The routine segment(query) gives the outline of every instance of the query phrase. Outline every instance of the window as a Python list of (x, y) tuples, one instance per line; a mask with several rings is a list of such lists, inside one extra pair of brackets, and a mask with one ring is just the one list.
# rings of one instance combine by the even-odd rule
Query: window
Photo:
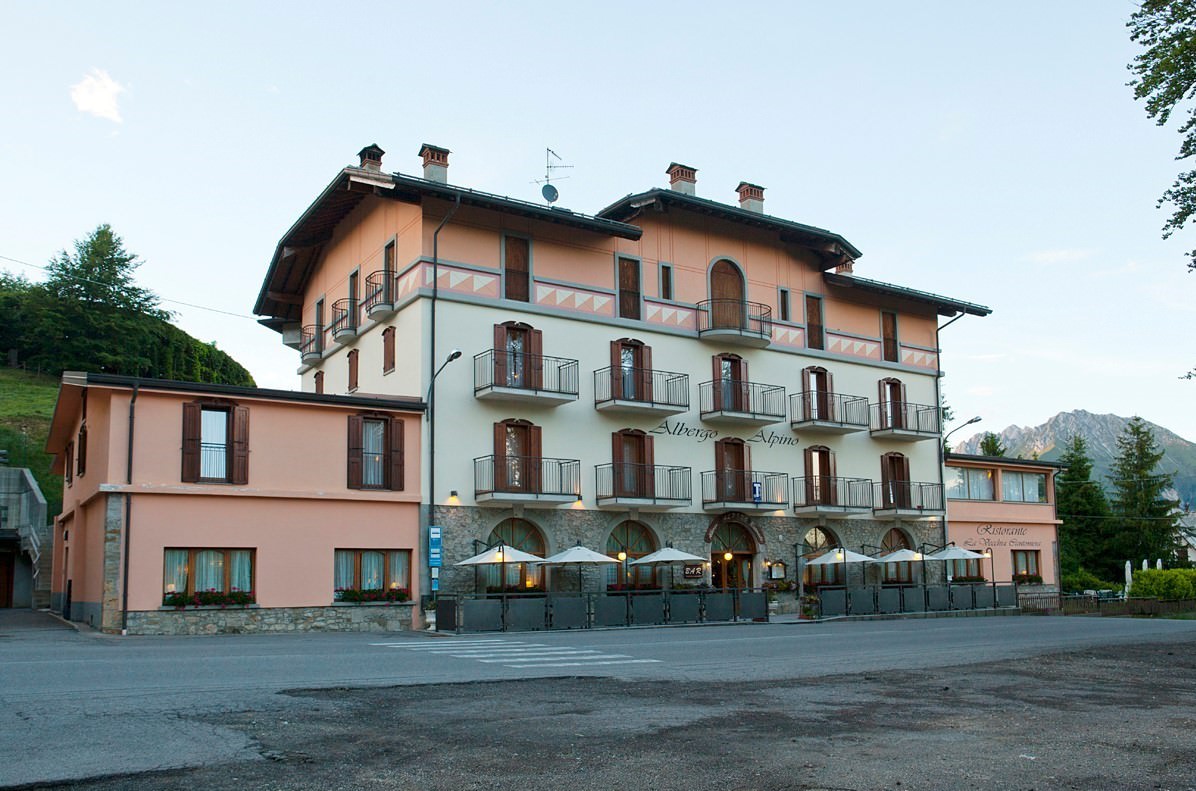
[(784, 288), (780, 288), (778, 292), (778, 313), (781, 321), (790, 321), (790, 293), (788, 289)]
[(655, 496), (654, 438), (648, 435), (642, 430), (626, 428), (612, 434), (612, 464), (614, 476), (614, 492), (617, 497), (651, 498)]
[(542, 445), (542, 429), (526, 420), (508, 419), (494, 424), (494, 490), (502, 492), (528, 492), (537, 493), (541, 491)]
[(314, 376), (314, 392), (318, 394), (324, 393), (324, 371), (317, 371)]
[(994, 500), (994, 471), (990, 469), (981, 469), (946, 467), (947, 498), (953, 499)]
[[(544, 568), (541, 564), (507, 563), (486, 565), (483, 573), (487, 592), (500, 592), (505, 587), (509, 592), (544, 590)], [(546, 544), (542, 533), (534, 524), (522, 518), (509, 518), (498, 524), (490, 534), (487, 545), (492, 547), (501, 544), (542, 557), (546, 555)], [(501, 577), (505, 572), (505, 580)]]
[(833, 451), (825, 446), (809, 446), (804, 450), (805, 472), (805, 504), (810, 505), (837, 505), (838, 496), (835, 474), (835, 459)]
[(981, 559), (960, 559), (949, 561), (948, 574), (951, 579), (956, 579), (965, 578), (973, 580), (983, 580), (983, 573), (981, 567)]
[(751, 494), (751, 477), (750, 449), (741, 438), (724, 438), (715, 441), (715, 475), (716, 501), (733, 502), (747, 502)]
[[(910, 583), (912, 579), (911, 562), (904, 562), (884, 563), (883, 582), (888, 583)], [(912, 549), (911, 543), (905, 534), (896, 527), (888, 531), (883, 540), (881, 547), (884, 555), (902, 549)]]
[(530, 245), (529, 240), (521, 237), (507, 236), (504, 240), (504, 255), (503, 262), (504, 284), (504, 295), (506, 299), (528, 302), (530, 291)]
[(640, 316), (640, 262), (635, 259), (620, 257), (618, 261), (618, 301), (619, 317), (638, 320)]
[(1002, 481), (1002, 500), (1015, 502), (1046, 503), (1046, 475), (1041, 473), (1021, 473), (1009, 471), (1003, 471), (1001, 475)]
[(395, 328), (392, 326), (387, 328), (382, 332), (383, 348), (383, 374), (388, 373), (393, 371), (395, 367)]
[(806, 295), (805, 300), (806, 328), (806, 339), (808, 348), (821, 350), (825, 348), (825, 332), (824, 327), (822, 299), (816, 296)]
[(1038, 550), (1012, 550), (1012, 567), (1014, 576), (1040, 576), (1040, 563), (1039, 565), (1040, 553)]
[(672, 265), (660, 264), (660, 298), (664, 300), (673, 300), (673, 272)]
[(814, 527), (807, 531), (801, 548), (802, 558), (806, 563), (804, 570), (805, 585), (812, 587), (822, 585), (842, 585), (844, 564), (835, 564), (812, 566), (808, 565), (809, 561), (821, 556), (833, 548), (839, 545), (838, 539), (828, 531), (822, 528)]
[(400, 491), (404, 489), (404, 422), (402, 418), (376, 415), (356, 415), (348, 417), (348, 489), (370, 489)]
[(516, 322), (508, 322), (494, 326), (494, 354), (493, 384), (502, 387), (540, 389), (543, 383), (542, 331), (534, 329), (528, 324)]
[(86, 469), (87, 443), (87, 430), (86, 425), (82, 425), (78, 434), (76, 447), (77, 457), (76, 473), (79, 477), (83, 477)]
[(751, 397), (748, 376), (747, 361), (735, 354), (720, 354), (712, 357), (713, 373), (712, 393), (713, 399), (713, 411), (747, 411), (751, 406)]
[(892, 452), (881, 455), (881, 507), (887, 509), (895, 509), (910, 508), (912, 504), (912, 496), (909, 466), (909, 459), (899, 452)]
[(411, 550), (336, 549), (334, 553), (334, 582), (335, 598), (342, 599), (344, 591), (393, 591), (402, 593), (404, 599), (409, 596), (410, 586)]
[(625, 338), (611, 342), (611, 398), (648, 402), (652, 401), (653, 381), (651, 348), (636, 339)]
[(183, 404), (182, 482), (189, 482), (247, 484), (248, 480), (248, 433), (249, 411), (247, 407), (231, 405), (223, 402), (209, 403), (197, 401)]
[(349, 275), (348, 291), (350, 315), (348, 319), (348, 327), (355, 328), (358, 322), (357, 308), (359, 303), (359, 272), (355, 271)]
[(906, 429), (908, 409), (905, 402), (905, 385), (899, 380), (892, 377), (878, 381), (879, 401), (878, 408), (879, 428), (884, 429)]
[(190, 595), (208, 593), (235, 593), (248, 594), (248, 601), (252, 601), (255, 588), (254, 573), (254, 549), (175, 548), (167, 548), (164, 553), (163, 593), (168, 596), (177, 594)]
[(349, 392), (355, 391), (358, 387), (359, 380), (358, 373), (359, 350), (355, 349), (349, 352), (347, 357), (348, 363), (348, 375), (347, 388)]
[(895, 313), (884, 311), (881, 313), (882, 323), (882, 356), (885, 361), (894, 362), (899, 362), (897, 338), (897, 317)]
[(64, 475), (66, 485), (69, 486), (73, 484), (74, 464), (74, 442), (67, 444), (65, 451)]
[(625, 586), (636, 588), (652, 589), (657, 588), (657, 571), (654, 565), (629, 565), (632, 561), (650, 554), (659, 548), (649, 528), (636, 521), (624, 521), (614, 528), (608, 538), (606, 546), (606, 554), (617, 560), (620, 552), (625, 553), (626, 560), (618, 564), (608, 564), (606, 577), (608, 590), (621, 590)]
[(823, 367), (811, 366), (802, 370), (802, 391), (800, 395), (802, 420), (837, 421), (838, 417), (833, 392), (833, 375)]

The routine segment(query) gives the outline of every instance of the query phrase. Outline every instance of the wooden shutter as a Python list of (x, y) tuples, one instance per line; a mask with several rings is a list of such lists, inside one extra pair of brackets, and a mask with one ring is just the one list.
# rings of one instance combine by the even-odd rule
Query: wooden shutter
[(643, 477), (642, 479), (644, 496), (648, 498), (655, 498), (655, 492), (654, 437), (648, 435), (644, 435), (643, 440), (643, 462), (644, 466), (642, 469)]
[(506, 422), (495, 422), (494, 426), (493, 441), (493, 466), (491, 487), (492, 491), (505, 491), (507, 478), (506, 473), (507, 468), (506, 453)]
[(640, 369), (640, 397), (642, 401), (651, 403), (653, 400), (653, 376), (651, 346), (644, 345), (640, 347), (639, 363)]
[(878, 381), (878, 427), (885, 430), (891, 426), (891, 416), (892, 410), (889, 402), (887, 386), (889, 380), (883, 379)]
[[(529, 386), (533, 389), (542, 389), (543, 383), (544, 363), (542, 345), (542, 330), (531, 329), (528, 333), (528, 349), (530, 376)], [(560, 371), (557, 375), (558, 382), (553, 383), (559, 387)]]
[(348, 353), (348, 390), (353, 391), (357, 389), (358, 385), (358, 350), (354, 349)]
[(201, 406), (198, 402), (183, 403), (182, 438), (182, 467), (181, 478), (182, 482), (198, 482), (200, 475), (200, 444), (201, 422)]
[(74, 443), (72, 442), (67, 444), (65, 451), (64, 475), (66, 484), (70, 485), (73, 480), (75, 459), (74, 456)]
[(316, 371), (314, 378), (315, 393), (320, 394), (324, 393), (324, 371)]
[(232, 408), (232, 458), (230, 483), (244, 485), (248, 484), (249, 439), (249, 408), (242, 406)]
[(505, 240), (504, 273), (505, 286), (504, 295), (506, 299), (528, 302), (530, 290), (529, 285), (529, 241), (523, 238), (508, 236)]
[[(85, 424), (80, 429), (77, 440), (77, 463), (76, 472), (79, 477), (83, 477), (86, 470), (87, 442), (87, 429)], [(83, 394), (86, 395), (86, 390)]]
[(722, 364), (722, 356), (716, 355), (712, 357), (713, 376), (712, 387), (712, 411), (719, 411), (723, 409)]
[(395, 367), (395, 327), (387, 327), (383, 332), (383, 372), (387, 372), (392, 371)]
[(826, 399), (827, 410), (825, 414), (829, 419), (835, 422), (839, 422), (845, 419), (846, 415), (840, 415), (834, 389), (833, 374), (828, 370), (824, 371)]
[(392, 417), (389, 422), (389, 444), (388, 448), (389, 462), (388, 471), (389, 475), (388, 488), (395, 491), (404, 491), (404, 419), (400, 417)]
[(895, 313), (882, 311), (882, 356), (885, 361), (898, 362), (897, 327), (897, 317)]
[(618, 278), (619, 316), (623, 318), (640, 319), (639, 262), (635, 260), (626, 258), (620, 258), (618, 266)]
[(611, 438), (612, 442), (611, 449), (613, 484), (613, 491), (616, 496), (625, 496), (631, 493), (627, 491), (624, 465), (626, 461), (624, 454), (624, 430), (612, 432)]
[(348, 417), (347, 468), (347, 487), (351, 489), (361, 489), (363, 485), (363, 425), (364, 421), (362, 416), (353, 415)]
[(508, 377), (507, 326), (502, 324), (495, 324), (493, 338), (493, 359), (492, 384), (498, 386), (506, 385)]
[(532, 425), (528, 427), (528, 462), (526, 466), (528, 491), (537, 493), (541, 493), (542, 477), (541, 473), (542, 465), (542, 432), (541, 427)]
[(814, 374), (815, 366), (809, 366), (801, 370), (801, 378), (800, 413), (798, 417), (803, 420), (811, 420), (814, 413), (813, 403), (815, 387), (814, 386), (815, 378)]
[(622, 349), (623, 345), (622, 341), (610, 341), (610, 351), (611, 371), (610, 375), (611, 385), (611, 395), (612, 399), (621, 399), (623, 395), (622, 360)]
[(736, 357), (737, 376), (739, 383), (736, 389), (738, 402), (734, 408), (739, 411), (753, 411), (753, 407), (749, 383), (750, 379), (748, 373), (748, 364), (746, 360)]
[(813, 446), (808, 446), (804, 449), (803, 456), (804, 468), (805, 472), (804, 481), (804, 486), (805, 504), (810, 505), (815, 504), (817, 489), (815, 484), (814, 457), (814, 453)]

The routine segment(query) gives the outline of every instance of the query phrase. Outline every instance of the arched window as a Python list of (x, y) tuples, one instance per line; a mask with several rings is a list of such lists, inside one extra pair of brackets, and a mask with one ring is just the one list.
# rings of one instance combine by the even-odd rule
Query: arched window
[[(543, 577), (543, 566), (536, 564), (510, 563), (485, 566), (486, 586), (488, 592), (500, 592), (502, 588), (500, 581), (505, 568), (505, 586), (509, 592), (544, 590)], [(501, 544), (542, 557), (546, 555), (546, 544), (542, 533), (532, 522), (523, 519), (511, 518), (501, 522), (493, 529), (486, 542), (491, 546)]]
[(641, 401), (652, 402), (652, 390), (653, 384), (651, 348), (638, 339), (623, 338), (611, 342), (611, 397), (617, 400)]
[[(910, 583), (912, 579), (911, 562), (884, 563), (884, 583)], [(899, 529), (893, 527), (886, 534), (882, 541), (881, 548), (884, 554), (903, 549), (913, 549), (912, 545), (907, 535)]]
[(730, 261), (724, 259), (716, 262), (710, 270), (711, 327), (717, 328), (742, 329), (746, 327), (745, 283), (743, 275), (737, 266)]
[[(630, 562), (656, 551), (658, 547), (656, 540), (649, 529), (640, 522), (628, 520), (617, 525), (609, 535), (606, 546), (606, 555), (618, 559), (620, 551), (626, 554), (626, 562), (618, 566), (612, 565), (608, 567), (607, 578), (608, 589), (621, 589), (621, 584), (625, 584), (635, 588), (657, 588), (656, 569), (652, 566), (631, 566)], [(620, 578), (626, 581), (621, 583)]]
[[(824, 528), (812, 527), (806, 532), (801, 550), (803, 560), (807, 562), (823, 555), (834, 547), (839, 546), (839, 540), (834, 534)], [(805, 566), (805, 585), (811, 587), (821, 585), (842, 585), (844, 564)]]
[(712, 356), (713, 380), (712, 385), (713, 411), (747, 411), (751, 401), (749, 392), (748, 367), (747, 361), (736, 354), (725, 353)]

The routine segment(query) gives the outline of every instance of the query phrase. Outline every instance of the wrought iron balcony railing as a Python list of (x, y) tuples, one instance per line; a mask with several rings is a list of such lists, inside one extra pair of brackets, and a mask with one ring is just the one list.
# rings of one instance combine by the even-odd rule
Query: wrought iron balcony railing
[(709, 332), (720, 332), (731, 331), (758, 337), (766, 341), (771, 341), (773, 321), (771, 307), (760, 303), (729, 299), (711, 299), (697, 303), (697, 322), (699, 336)]
[(700, 410), (703, 415), (716, 412), (733, 412), (742, 413), (757, 418), (779, 421), (785, 419), (785, 391), (782, 386), (735, 380), (717, 380), (700, 383)]
[(490, 456), (474, 458), (475, 494), (515, 494), (561, 496), (577, 496), (580, 492), (580, 460), (524, 456)]
[(805, 391), (789, 395), (791, 423), (816, 422), (867, 428), (869, 423), (867, 399), (863, 397), (822, 391)]
[(334, 339), (349, 334), (355, 334), (358, 326), (358, 300), (347, 298), (335, 301), (332, 305), (331, 320), (329, 327)]
[(864, 510), (873, 508), (873, 482), (869, 479), (848, 478), (816, 475), (817, 476), (793, 477), (792, 482), (793, 504), (795, 509), (818, 507), (845, 510), (859, 509)]
[(689, 378), (687, 374), (641, 368), (620, 367), (616, 368), (608, 367), (594, 371), (595, 403), (600, 404), (614, 400), (638, 402), (646, 404), (658, 404), (685, 409), (689, 407)]
[(887, 401), (870, 405), (871, 431), (903, 431), (929, 435), (936, 435), (940, 433), (940, 410), (936, 406), (897, 401)]
[[(766, 507), (782, 508), (788, 505), (788, 478), (785, 473), (777, 472), (734, 470), (715, 470), (702, 472), (701, 479), (703, 504), (720, 503), (755, 504)], [(757, 485), (760, 499), (756, 501)]]
[(318, 325), (307, 325), (302, 328), (301, 333), (301, 341), (299, 349), (303, 360), (319, 359), (323, 351), (323, 338), (324, 332), (322, 327)]
[(395, 273), (387, 270), (380, 270), (369, 274), (366, 279), (365, 293), (361, 303), (362, 309), (368, 316), (376, 310), (390, 310), (394, 307), (395, 281)]
[(944, 507), (943, 492), (942, 486), (937, 483), (898, 481), (887, 481), (874, 484), (873, 508), (877, 510), (897, 510), (942, 511)]
[(474, 356), (474, 374), (475, 392), (488, 388), (503, 388), (566, 395), (576, 397), (578, 393), (579, 377), (579, 365), (577, 360), (529, 354), (522, 352), (489, 349)]
[(638, 464), (632, 463), (615, 463), (596, 466), (596, 494), (598, 502), (611, 499), (630, 499), (658, 501), (670, 501), (688, 504), (691, 500), (692, 470), (688, 467)]

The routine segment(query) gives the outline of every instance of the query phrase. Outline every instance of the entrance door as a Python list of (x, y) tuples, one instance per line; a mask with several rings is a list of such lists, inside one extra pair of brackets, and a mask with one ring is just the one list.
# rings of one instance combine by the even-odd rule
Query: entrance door
[(15, 555), (10, 552), (0, 552), (0, 608), (7, 608), (12, 607), (15, 563), (14, 562)]
[(742, 440), (729, 439), (718, 441), (715, 446), (716, 452), (716, 486), (719, 497), (723, 502), (746, 502), (749, 488), (748, 481), (750, 474), (747, 458), (747, 449)]
[(742, 524), (730, 522), (720, 525), (716, 528), (711, 538), (711, 563), (713, 587), (717, 589), (745, 589), (751, 587), (753, 579), (753, 558), (757, 547)]
[(711, 312), (711, 328), (746, 329), (745, 283), (739, 269), (729, 261), (719, 260), (712, 268), (710, 278), (711, 299), (714, 300)]

